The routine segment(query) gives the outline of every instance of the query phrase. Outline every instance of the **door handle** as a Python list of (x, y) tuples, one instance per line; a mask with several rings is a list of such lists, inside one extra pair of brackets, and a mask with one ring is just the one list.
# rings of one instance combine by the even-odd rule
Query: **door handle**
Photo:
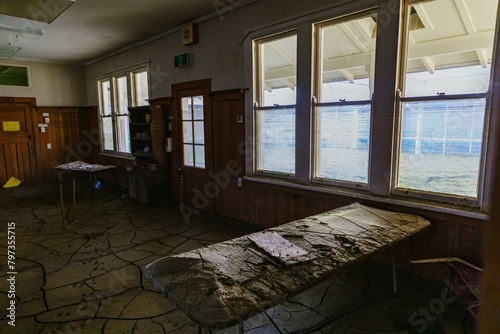
[(183, 169), (179, 167), (178, 172), (179, 172), (180, 180), (180, 184), (184, 183), (183, 182), (184, 177), (184, 173)]
[(32, 136), (30, 135), (25, 136), (30, 140), (32, 139)]

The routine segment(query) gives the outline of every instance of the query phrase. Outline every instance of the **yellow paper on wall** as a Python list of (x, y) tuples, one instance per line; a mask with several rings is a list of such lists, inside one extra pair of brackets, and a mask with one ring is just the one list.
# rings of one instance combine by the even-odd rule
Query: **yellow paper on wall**
[(18, 121), (2, 121), (2, 127), (4, 132), (16, 131), (20, 131), (20, 122)]
[(3, 188), (11, 188), (19, 186), (21, 183), (22, 182), (18, 179), (14, 177), (10, 177), (10, 178), (3, 186)]

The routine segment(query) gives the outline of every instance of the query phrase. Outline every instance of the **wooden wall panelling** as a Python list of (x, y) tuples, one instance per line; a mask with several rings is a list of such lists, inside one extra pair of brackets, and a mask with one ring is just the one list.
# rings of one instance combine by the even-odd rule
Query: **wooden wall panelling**
[[(54, 166), (65, 163), (78, 160), (92, 163), (96, 162), (96, 152), (99, 146), (95, 146), (97, 140), (91, 139), (92, 134), (95, 138), (96, 130), (89, 129), (90, 117), (90, 112), (96, 112), (95, 107), (38, 107), (34, 117), (35, 129), (36, 152), (38, 164), (38, 171), (40, 182), (55, 180), (55, 175), (53, 171)], [(37, 124), (46, 124), (44, 113), (48, 113), (49, 123), (47, 123), (46, 132), (43, 134)], [(48, 149), (47, 144), (51, 144), (51, 149)]]
[[(244, 99), (245, 89), (236, 89), (232, 90), (213, 92), (210, 95), (212, 103), (213, 132), (214, 177), (211, 181), (217, 183), (219, 187), (219, 193), (214, 200), (215, 212), (226, 217), (240, 220), (244, 219), (241, 212), (242, 202), (244, 198), (244, 187), (238, 187), (238, 178), (243, 178), (244, 174), (244, 155), (242, 149), (244, 142)], [(241, 116), (241, 122), (238, 122), (238, 116)]]
[[(416, 236), (399, 244), (397, 248), (398, 265), (427, 277), (442, 279), (446, 277), (446, 268), (439, 266), (412, 266), (407, 260), (456, 256), (480, 266), (481, 260), (482, 241), (485, 237), (486, 229), (486, 222), (471, 218), (436, 212), (399, 205), (389, 204), (366, 200), (358, 200), (344, 196), (322, 193), (283, 186), (271, 185), (258, 182), (246, 181), (244, 186), (245, 192), (245, 197), (241, 204), (241, 211), (237, 219), (266, 228), (330, 210), (358, 201), (363, 204), (388, 210), (404, 212), (420, 215), (431, 222), (431, 227), (427, 230)], [(387, 252), (379, 255), (380, 259), (387, 262), (392, 261), (392, 252)]]
[(89, 106), (91, 107), (78, 108), (77, 113), (79, 128), (79, 139), (81, 142), (81, 151), (86, 155), (86, 159), (88, 159), (88, 162), (97, 163), (99, 158), (100, 148), (100, 141), (99, 128), (96, 121), (95, 126), (93, 126), (92, 119), (95, 118), (97, 119), (97, 107), (93, 106)]

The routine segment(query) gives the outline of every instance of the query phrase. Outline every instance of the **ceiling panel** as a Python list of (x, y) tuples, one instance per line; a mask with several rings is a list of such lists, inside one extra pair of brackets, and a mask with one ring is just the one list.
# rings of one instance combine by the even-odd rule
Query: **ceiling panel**
[[(15, 55), (16, 58), (35, 59), (42, 61), (75, 64), (83, 64), (88, 61), (101, 57), (123, 47), (136, 43), (209, 14), (217, 15), (217, 9), (213, 1), (201, 0), (143, 0), (139, 1), (123, 0), (77, 0), (50, 24), (39, 21), (13, 17), (0, 14), (0, 47), (18, 47), (22, 49)], [(7, 11), (13, 15), (26, 16), (26, 9), (22, 9), (21, 5), (32, 4), (31, 11), (36, 13), (35, 9), (44, 4), (48, 4), (58, 7), (57, 4), (66, 4), (69, 0), (46, 1), (34, 0), (0, 0), (0, 13)], [(47, 7), (37, 14), (41, 17), (53, 10), (55, 14), (59, 8)], [(17, 31), (1, 29), (2, 24), (11, 27), (17, 27)], [(238, 5), (244, 5), (252, 0), (238, 2)], [(33, 33), (40, 30), (43, 35)], [(229, 5), (237, 7), (234, 3)], [(12, 8), (11, 2), (15, 4)]]

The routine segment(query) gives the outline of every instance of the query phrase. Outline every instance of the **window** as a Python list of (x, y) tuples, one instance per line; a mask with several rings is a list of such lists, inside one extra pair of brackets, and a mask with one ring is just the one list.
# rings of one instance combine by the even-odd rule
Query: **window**
[(29, 78), (28, 67), (24, 66), (4, 65), (0, 64), (0, 86), (12, 86), (29, 87)]
[(350, 182), (359, 185), (368, 183), (368, 162), (369, 156), (371, 101), (373, 82), (372, 64), (374, 64), (376, 37), (375, 39), (376, 13), (363, 14), (363, 16), (340, 21), (323, 23), (317, 26), (318, 35), (317, 68), (315, 72), (317, 85), (317, 101), (314, 105), (315, 113), (315, 170), (314, 175), (317, 181), (322, 181), (326, 180)]
[(424, 199), (434, 207), (437, 203), (460, 204), (487, 210), (491, 173), (486, 167), (492, 158), (487, 153), (498, 149), (491, 145), (492, 131), (488, 131), (491, 105), (498, 109), (499, 99), (489, 88), (500, 79), (490, 77), (493, 64), (500, 66), (500, 60), (493, 57), (500, 46), (495, 45), (498, 0), (461, 1), (445, 0), (421, 1), (379, 1), (351, 2), (252, 32), (246, 46), (252, 70), (246, 73), (253, 78), (252, 99), (247, 100), (247, 132), (253, 135), (252, 155), (247, 164), (247, 175), (263, 182), (285, 182), (278, 178), (287, 177), (285, 184), (335, 193), (347, 194), (346, 187), (357, 198), (384, 200), (395, 198), (399, 200)]
[(184, 166), (205, 169), (205, 145), (204, 122), (204, 113), (203, 96), (191, 96), (187, 97), (181, 98), (182, 110), (183, 145), (184, 159)]
[(256, 67), (255, 77), (258, 85), (255, 105), (256, 121), (256, 152), (257, 170), (262, 173), (271, 173), (285, 175), (293, 175), (295, 171), (295, 119), (296, 87), (297, 39), (296, 34), (286, 34), (255, 41), (255, 51)]
[(100, 121), (102, 141), (102, 151), (105, 152), (126, 155), (130, 154), (129, 114), (128, 109), (129, 106), (140, 106), (148, 104), (149, 89), (148, 82), (148, 73), (146, 69), (141, 69), (130, 72), (121, 72), (106, 78), (101, 78), (98, 82), (100, 113)]
[[(484, 125), (488, 89), (490, 78), (497, 1), (483, 0), (479, 1), (469, 8), (464, 1), (456, 9), (456, 4), (450, 0), (436, 0), (431, 2), (419, 3), (408, 6), (407, 48), (405, 60), (405, 70), (401, 87), (401, 124), (399, 146), (399, 170), (396, 187), (401, 190), (422, 192), (456, 196), (474, 199), (478, 198), (482, 166), (481, 159), (485, 137)], [(444, 21), (442, 18), (443, 11), (449, 13)], [(455, 9), (450, 13), (449, 8)]]

